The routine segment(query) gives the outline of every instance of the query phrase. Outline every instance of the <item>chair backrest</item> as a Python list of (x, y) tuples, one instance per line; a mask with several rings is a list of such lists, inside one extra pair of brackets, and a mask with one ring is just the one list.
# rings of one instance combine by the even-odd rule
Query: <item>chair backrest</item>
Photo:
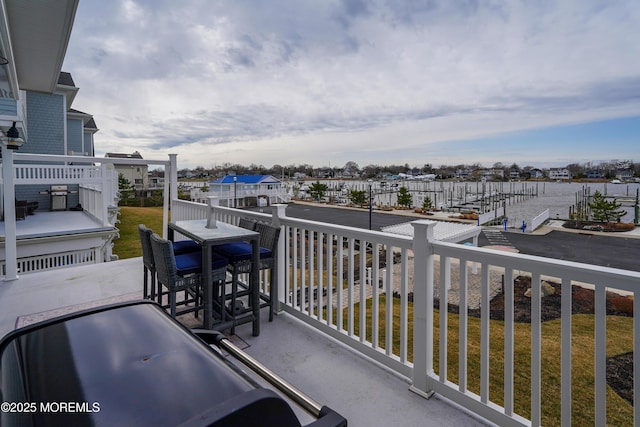
[(154, 232), (143, 224), (139, 224), (138, 229), (141, 243), (143, 262), (144, 266), (151, 270), (155, 270), (155, 264), (152, 251), (151, 244), (151, 236)]
[(153, 232), (150, 239), (151, 241), (151, 245), (158, 281), (170, 289), (174, 289), (177, 279), (177, 270), (174, 252), (171, 242), (162, 238)]
[(255, 230), (260, 233), (260, 246), (264, 248), (269, 249), (275, 256), (277, 249), (277, 245), (280, 232), (280, 228), (265, 223), (257, 222)]
[(255, 230), (256, 225), (256, 221), (246, 218), (240, 218), (239, 221), (238, 226), (249, 230)]

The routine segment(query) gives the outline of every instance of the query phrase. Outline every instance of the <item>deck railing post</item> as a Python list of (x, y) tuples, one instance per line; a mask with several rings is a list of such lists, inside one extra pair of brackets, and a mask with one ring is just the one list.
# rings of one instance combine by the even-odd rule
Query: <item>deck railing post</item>
[(163, 232), (163, 238), (167, 238), (168, 233), (169, 211), (173, 206), (173, 201), (178, 199), (177, 161), (177, 154), (169, 154), (169, 162), (165, 166), (165, 173), (163, 197), (164, 197), (163, 204), (163, 224), (162, 228)]
[(274, 204), (272, 212), (272, 225), (281, 228), (281, 231), (279, 236), (277, 256), (276, 258), (277, 264), (277, 281), (276, 285), (278, 290), (277, 294), (278, 298), (273, 302), (274, 306), (274, 312), (279, 313), (282, 309), (280, 300), (286, 296), (285, 283), (285, 275), (287, 259), (285, 251), (285, 234), (282, 226), (281, 219), (286, 218), (286, 212), (287, 204)]
[(433, 395), (429, 374), (433, 372), (434, 314), (433, 304), (434, 280), (434, 257), (431, 245), (434, 239), (434, 232), (435, 222), (427, 220), (419, 220), (411, 222), (414, 229), (413, 247), (414, 257), (413, 344), (413, 368), (411, 390), (427, 398)]
[(5, 270), (4, 281), (12, 281), (18, 279), (17, 246), (16, 216), (15, 209), (15, 188), (14, 179), (15, 175), (14, 166), (14, 152), (4, 146), (1, 148), (3, 156), (3, 193), (4, 201), (3, 205), (4, 211), (5, 233)]
[[(93, 199), (94, 207), (98, 202), (97, 198), (100, 197), (100, 210), (99, 215), (103, 225), (104, 226), (114, 225), (109, 223), (109, 207), (111, 199), (110, 188), (110, 176), (108, 172), (108, 164), (104, 163), (100, 165), (101, 175), (101, 191), (99, 195), (93, 190), (91, 196)], [(97, 209), (94, 208), (94, 212), (98, 214)]]

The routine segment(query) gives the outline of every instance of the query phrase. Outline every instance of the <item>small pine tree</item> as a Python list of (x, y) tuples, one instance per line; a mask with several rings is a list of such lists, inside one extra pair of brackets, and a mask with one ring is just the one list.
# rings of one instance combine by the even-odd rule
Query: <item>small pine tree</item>
[(424, 201), (423, 199), (423, 204), (422, 206), (423, 210), (428, 211), (432, 209), (433, 208), (433, 204), (429, 196), (425, 196)]
[(352, 203), (360, 206), (361, 208), (365, 203), (367, 198), (366, 191), (364, 190), (351, 190), (349, 194), (350, 199)]
[(591, 211), (593, 219), (596, 221), (605, 222), (619, 222), (622, 216), (626, 215), (626, 211), (619, 209), (622, 205), (615, 200), (607, 201), (605, 197), (598, 191), (596, 191), (593, 196), (591, 201), (589, 203), (589, 207)]
[(118, 187), (120, 195), (120, 202), (124, 201), (135, 196), (135, 188), (130, 182), (121, 172), (118, 176)]
[(323, 198), (325, 194), (328, 190), (328, 186), (325, 184), (321, 183), (318, 181), (314, 182), (309, 188), (309, 192), (313, 199), (319, 200)]
[(413, 204), (413, 198), (412, 196), (406, 188), (407, 187), (401, 187), (399, 190), (397, 199), (398, 205), (406, 207), (411, 207)]

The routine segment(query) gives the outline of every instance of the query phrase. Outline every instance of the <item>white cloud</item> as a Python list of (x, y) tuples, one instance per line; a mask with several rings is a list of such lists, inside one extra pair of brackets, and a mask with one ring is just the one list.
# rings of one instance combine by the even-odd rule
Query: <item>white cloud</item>
[(429, 151), (429, 144), (559, 124), (640, 114), (640, 44), (640, 5), (635, 1), (527, 2), (503, 1), (494, 3), (434, 1), (274, 1), (270, 2), (146, 1), (99, 2), (86, 0), (80, 3), (65, 66), (81, 89), (74, 107), (94, 114), (101, 131), (96, 136), (98, 151), (139, 151), (147, 158), (177, 151), (182, 166), (229, 162), (273, 164), (278, 163), (337, 164), (356, 159), (359, 163), (422, 163), (413, 153)]

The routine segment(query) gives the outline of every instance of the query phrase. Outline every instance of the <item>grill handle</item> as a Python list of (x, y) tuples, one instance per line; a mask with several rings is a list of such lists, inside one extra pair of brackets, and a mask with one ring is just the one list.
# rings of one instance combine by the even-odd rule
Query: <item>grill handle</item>
[(218, 331), (205, 330), (201, 329), (193, 329), (190, 331), (209, 344), (213, 344), (225, 350), (235, 358), (247, 366), (254, 372), (279, 390), (313, 416), (317, 418), (322, 417), (328, 408), (324, 408), (319, 404), (299, 390), (290, 384), (249, 355), (233, 344), (225, 335)]

